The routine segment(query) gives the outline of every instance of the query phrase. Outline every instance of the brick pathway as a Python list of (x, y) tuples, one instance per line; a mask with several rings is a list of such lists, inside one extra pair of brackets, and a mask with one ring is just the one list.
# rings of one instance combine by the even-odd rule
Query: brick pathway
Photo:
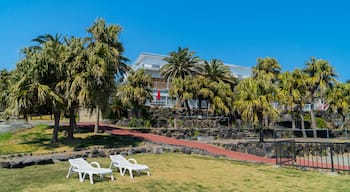
[[(122, 129), (113, 129), (110, 133), (117, 135), (127, 135), (142, 138), (154, 142), (163, 143), (172, 145), (185, 146), (200, 149), (208, 152), (213, 154), (222, 155), (227, 156), (225, 157), (235, 160), (252, 162), (259, 163), (276, 164), (276, 160), (273, 158), (266, 158), (262, 157), (234, 151), (228, 150), (212, 145), (195, 141), (181, 140), (163, 136), (147, 133), (141, 133), (133, 131)], [(309, 160), (305, 160), (297, 159), (297, 164), (301, 166), (314, 166), (321, 167), (329, 169), (332, 167), (330, 163), (313, 162)], [(347, 166), (335, 164), (335, 168), (338, 169), (349, 170), (349, 167)]]
[(275, 164), (275, 159), (271, 159), (257, 156), (248, 154), (224, 149), (219, 147), (204, 143), (201, 143), (196, 141), (180, 140), (168, 137), (153, 134), (147, 133), (142, 133), (128, 130), (120, 129), (114, 129), (110, 132), (115, 135), (127, 135), (141, 138), (154, 142), (168, 144), (172, 145), (185, 146), (193, 148), (195, 148), (203, 150), (213, 154), (222, 155), (226, 156), (226, 157), (234, 160), (254, 162), (257, 163), (262, 163)]

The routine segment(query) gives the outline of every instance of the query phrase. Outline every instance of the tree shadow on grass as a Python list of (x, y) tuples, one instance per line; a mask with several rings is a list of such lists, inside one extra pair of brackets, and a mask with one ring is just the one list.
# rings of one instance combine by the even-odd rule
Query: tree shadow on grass
[[(133, 147), (140, 145), (144, 141), (140, 138), (136, 138), (131, 136), (123, 136), (108, 134), (101, 134), (91, 135), (94, 129), (93, 126), (82, 126), (77, 128), (75, 133), (83, 134), (87, 134), (85, 138), (75, 138), (72, 140), (67, 140), (63, 133), (63, 132), (67, 131), (68, 127), (62, 126), (59, 131), (60, 135), (57, 143), (50, 143), (52, 137), (51, 130), (50, 133), (44, 132), (45, 131), (39, 132), (31, 132), (24, 134), (20, 135), (19, 138), (21, 140), (20, 144), (26, 144), (36, 146), (36, 148), (43, 148), (46, 150), (53, 150), (58, 148), (67, 146), (75, 151), (82, 150), (86, 149), (90, 147), (97, 146), (103, 148), (119, 148), (132, 146)], [(101, 131), (108, 131), (111, 127), (101, 127)], [(51, 126), (49, 129), (53, 129)]]
[(101, 146), (104, 148), (119, 148), (132, 146), (133, 147), (138, 146), (142, 141), (141, 139), (127, 136), (107, 135), (93, 135), (85, 138), (75, 138), (74, 140), (68, 141), (67, 140), (63, 141), (63, 144), (69, 146), (73, 148), (73, 150), (78, 150), (86, 148), (93, 146)]
[(21, 139), (20, 145), (21, 144), (41, 144), (47, 142), (51, 140), (51, 138), (49, 134), (47, 134), (39, 132), (34, 132), (30, 133), (24, 134), (18, 137)]

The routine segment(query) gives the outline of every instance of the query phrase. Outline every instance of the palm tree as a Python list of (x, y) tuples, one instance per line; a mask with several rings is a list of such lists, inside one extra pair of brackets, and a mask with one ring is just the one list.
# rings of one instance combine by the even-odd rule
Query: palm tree
[(211, 80), (212, 81), (220, 82), (221, 81), (228, 83), (232, 83), (232, 81), (231, 72), (229, 67), (224, 65), (224, 64), (221, 60), (215, 59), (214, 59), (210, 61), (211, 62), (205, 61), (199, 65), (199, 74)]
[(234, 96), (235, 100), (233, 104), (234, 107), (241, 116), (242, 120), (251, 123), (255, 126), (258, 126), (260, 129), (260, 142), (264, 142), (263, 135), (263, 119), (266, 114), (273, 116), (279, 115), (278, 113), (273, 107), (270, 103), (269, 97), (261, 87), (257, 81), (251, 78), (247, 78), (239, 82), (235, 89)]
[[(204, 61), (203, 63), (199, 64), (199, 74), (207, 79), (213, 83), (210, 83), (211, 87), (215, 90), (221, 91), (226, 90), (226, 94), (231, 95), (234, 90), (234, 88), (237, 84), (238, 82), (238, 78), (234, 77), (231, 72), (230, 68), (224, 64), (221, 60), (216, 59), (212, 59), (210, 62)], [(232, 97), (227, 97), (225, 98), (230, 98), (230, 102), (225, 102), (225, 105), (221, 105), (226, 107), (222, 108), (223, 109), (225, 108), (224, 112), (225, 111), (229, 110), (230, 111), (229, 120), (231, 122), (233, 115), (234, 111), (230, 109), (232, 109)], [(207, 87), (208, 82), (202, 81), (201, 80), (203, 87)], [(232, 90), (227, 90), (225, 89), (227, 85), (223, 86), (225, 84), (230, 85), (231, 89)], [(203, 88), (204, 93), (212, 89)], [(218, 87), (225, 88), (221, 90), (216, 89)], [(220, 97), (221, 98), (227, 101), (227, 99)], [(217, 99), (213, 101), (221, 101)], [(214, 108), (215, 104), (211, 106)], [(214, 98), (214, 96), (213, 96), (209, 98)], [(227, 112), (223, 114), (227, 115)], [(214, 91), (216, 93), (220, 93), (215, 91)], [(198, 98), (201, 99), (201, 97)], [(198, 103), (201, 104), (201, 102)]]
[[(62, 101), (60, 95), (55, 91), (54, 87), (56, 78), (56, 74), (51, 71), (55, 66), (52, 59), (49, 54), (51, 44), (44, 44), (41, 48), (42, 49), (26, 48), (22, 50), (25, 56), (19, 63), (18, 61), (16, 68), (13, 73), (13, 78), (15, 83), (11, 85), (8, 100), (9, 105), (8, 105), (6, 110), (8, 114), (23, 114), (26, 119), (28, 113), (34, 106), (46, 104), (54, 109), (57, 109), (57, 107)], [(59, 118), (55, 117), (55, 125), (51, 142), (53, 143), (57, 142), (57, 132), (59, 125)]]
[(173, 78), (171, 82), (171, 87), (169, 91), (169, 95), (172, 96), (176, 97), (177, 103), (176, 101), (176, 106), (181, 106), (185, 105), (187, 109), (188, 115), (191, 116), (191, 109), (188, 101), (192, 99), (193, 99), (192, 80), (193, 82), (192, 78), (188, 77), (183, 78), (185, 79), (179, 78)]
[(231, 89), (230, 84), (226, 83), (225, 83), (222, 81), (218, 82), (212, 81), (209, 86), (212, 91), (213, 92), (212, 97), (208, 98), (210, 99), (210, 106), (211, 108), (214, 112), (214, 114), (217, 113), (225, 115), (228, 115), (229, 113), (232, 109), (233, 93)]
[(116, 94), (112, 99), (110, 107), (111, 112), (110, 116), (111, 115), (116, 119), (122, 117), (127, 117), (128, 113), (127, 108), (128, 110), (128, 106), (125, 106), (121, 100)]
[(279, 64), (276, 59), (267, 57), (265, 58), (258, 58), (256, 66), (252, 68), (253, 72), (253, 77), (240, 81), (235, 88), (235, 96), (234, 107), (241, 116), (243, 120), (251, 123), (255, 126), (258, 126), (260, 129), (260, 142), (263, 142), (263, 127), (269, 126), (269, 119), (278, 118), (278, 112), (272, 105), (272, 103), (277, 101), (277, 89), (276, 85), (281, 68)]
[(326, 94), (327, 96), (327, 101), (330, 107), (329, 109), (333, 112), (338, 114), (341, 118), (342, 120), (342, 124), (340, 125), (340, 129), (344, 129), (345, 124), (350, 111), (350, 84), (339, 83), (333, 88), (328, 90)]
[[(275, 97), (279, 94), (277, 94), (277, 86), (278, 76), (280, 73), (281, 68), (277, 60), (273, 58), (267, 57), (265, 58), (259, 58), (258, 57), (256, 66), (252, 68), (253, 74), (253, 79), (256, 80), (259, 86), (259, 90), (261, 93), (261, 95), (265, 95), (266, 99), (271, 103), (276, 102), (277, 98)], [(275, 117), (275, 115), (274, 110), (270, 115), (267, 110), (265, 114), (264, 112), (264, 122), (265, 126), (269, 126), (269, 124), (268, 120)]]
[(194, 56), (195, 52), (190, 52), (188, 48), (182, 49), (180, 46), (177, 51), (170, 52), (168, 57), (163, 58), (167, 62), (160, 70), (160, 74), (162, 77), (164, 79), (171, 82), (171, 89), (177, 89), (175, 90), (170, 90), (170, 94), (176, 96), (177, 104), (184, 102), (187, 108), (189, 116), (191, 113), (191, 109), (189, 104), (189, 100), (192, 99), (192, 95), (188, 95), (189, 91), (188, 92), (189, 87), (180, 87), (190, 80), (185, 80), (185, 78), (191, 78), (198, 73), (198, 66), (199, 58), (196, 56)]
[[(306, 81), (307, 77), (307, 75), (301, 70), (297, 68), (292, 73), (293, 82), (295, 90), (297, 90), (299, 93), (299, 97), (294, 97), (296, 98), (295, 102), (296, 106), (296, 111), (299, 112), (300, 117), (301, 121), (301, 126), (303, 137), (306, 138), (307, 136), (305, 130), (304, 111), (304, 107), (309, 97), (310, 93), (308, 90), (308, 86)], [(297, 95), (296, 93), (293, 95)]]
[(334, 77), (336, 77), (336, 74), (334, 68), (325, 60), (312, 57), (306, 64), (306, 69), (305, 67), (304, 72), (308, 74), (308, 78), (307, 81), (309, 85), (309, 90), (311, 93), (310, 101), (311, 105), (310, 115), (311, 117), (311, 126), (313, 130), (314, 137), (317, 138), (316, 123), (315, 119), (314, 110), (315, 110), (313, 105), (315, 98), (319, 97), (323, 103), (325, 91), (329, 87), (331, 87), (334, 81)]
[(163, 65), (161, 69), (160, 68), (160, 73), (163, 78), (167, 80), (170, 80), (174, 78), (179, 78), (184, 79), (188, 76), (192, 77), (192, 76), (198, 72), (197, 66), (199, 59), (198, 57), (194, 56), (194, 52), (190, 52), (188, 48), (183, 48), (179, 47), (177, 52), (170, 52), (168, 57), (163, 58), (168, 63), (164, 65)]
[(140, 110), (142, 106), (147, 102), (145, 101), (150, 101), (150, 103), (153, 99), (151, 87), (152, 82), (151, 75), (149, 74), (145, 74), (145, 71), (141, 69), (141, 70), (134, 71), (130, 71), (130, 73), (127, 77), (127, 78), (126, 82), (122, 85), (121, 85), (117, 91), (117, 95), (121, 100), (123, 104), (124, 105), (132, 107), (137, 117), (141, 116), (140, 115)]
[(192, 79), (185, 79), (190, 82), (187, 83), (188, 88), (188, 92), (190, 92), (189, 96), (192, 96), (192, 98), (197, 99), (199, 104), (199, 109), (201, 109), (201, 100), (207, 100), (207, 106), (208, 112), (210, 108), (216, 115), (216, 113), (226, 115), (231, 111), (232, 107), (232, 102), (233, 92), (231, 88), (230, 84), (220, 81), (217, 82), (203, 76), (197, 76)]
[(103, 19), (99, 19), (94, 22), (94, 24), (87, 30), (91, 37), (87, 38), (88, 42), (87, 50), (89, 54), (87, 65), (84, 72), (79, 75), (82, 83), (80, 86), (81, 90), (81, 94), (86, 96), (81, 102), (88, 106), (95, 109), (96, 113), (95, 134), (98, 130), (99, 126), (99, 118), (100, 110), (105, 108), (108, 104), (108, 101), (111, 95), (115, 90), (115, 78), (118, 77), (123, 78), (125, 74), (130, 68), (125, 62), (128, 61), (123, 55), (124, 49), (118, 37), (121, 31), (121, 27), (117, 25), (107, 25)]
[[(63, 44), (61, 35), (57, 34), (54, 36), (50, 34), (41, 35), (31, 41), (38, 43), (30, 48), (37, 51), (41, 54), (40, 61), (43, 65), (41, 66), (45, 69), (40, 69), (42, 81), (47, 84), (50, 90), (55, 93), (55, 95), (60, 98), (51, 100), (50, 104), (54, 113), (54, 128), (53, 132), (52, 143), (56, 143), (58, 140), (58, 135), (60, 116), (61, 110), (64, 108), (62, 100), (63, 97), (61, 93), (56, 90), (56, 86), (58, 82), (62, 81), (65, 77), (64, 72), (62, 72), (62, 67), (64, 63), (64, 57), (65, 47)], [(72, 124), (68, 132), (68, 140), (73, 140), (73, 129)]]
[(59, 68), (59, 72), (64, 75), (65, 78), (61, 79), (61, 81), (56, 84), (56, 89), (61, 93), (65, 104), (66, 102), (66, 109), (69, 113), (69, 118), (70, 130), (69, 135), (68, 133), (69, 138), (73, 138), (73, 133), (76, 128), (76, 111), (79, 107), (79, 93), (80, 89), (79, 84), (79, 76), (85, 68), (88, 60), (88, 54), (86, 50), (86, 44), (84, 39), (79, 38), (71, 37), (64, 39), (65, 45), (65, 49), (63, 61), (61, 67)]
[(189, 79), (187, 80), (192, 82), (188, 83), (191, 86), (189, 87), (193, 97), (195, 99), (198, 101), (198, 115), (202, 115), (202, 101), (206, 101), (207, 103), (207, 115), (208, 113), (209, 108), (210, 104), (209, 106), (210, 97), (211, 98), (215, 95), (210, 87), (210, 84), (211, 80), (203, 76), (199, 75), (191, 79)]
[(296, 127), (295, 113), (297, 100), (301, 97), (299, 89), (297, 87), (297, 83), (296, 81), (300, 80), (294, 78), (292, 73), (290, 72), (286, 72), (279, 74), (279, 82), (278, 87), (279, 87), (277, 92), (278, 94), (278, 102), (284, 106), (286, 111), (291, 115), (292, 121), (292, 129), (294, 130)]
[(0, 112), (4, 111), (7, 107), (8, 103), (7, 102), (7, 98), (10, 90), (9, 89), (12, 82), (11, 81), (11, 75), (13, 74), (5, 69), (4, 70), (0, 70)]
[(253, 74), (253, 78), (255, 79), (264, 78), (270, 81), (276, 82), (275, 81), (277, 80), (277, 76), (278, 76), (281, 70), (281, 67), (277, 60), (274, 58), (267, 57), (265, 58), (259, 58), (258, 57), (256, 66), (252, 68)]

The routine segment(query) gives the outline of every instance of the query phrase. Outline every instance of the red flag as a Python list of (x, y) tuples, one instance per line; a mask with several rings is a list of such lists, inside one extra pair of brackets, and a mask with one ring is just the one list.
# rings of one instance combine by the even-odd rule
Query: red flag
[(159, 100), (160, 100), (160, 90), (158, 90), (156, 99)]

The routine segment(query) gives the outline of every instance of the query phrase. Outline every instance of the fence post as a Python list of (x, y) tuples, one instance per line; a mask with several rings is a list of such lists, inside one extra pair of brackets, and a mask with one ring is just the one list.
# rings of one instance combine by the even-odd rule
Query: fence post
[(278, 165), (278, 153), (279, 147), (278, 146), (278, 142), (275, 141), (275, 151), (276, 155), (275, 153), (276, 161), (276, 165)]
[(334, 144), (330, 143), (330, 150), (331, 164), (331, 171), (334, 172), (334, 167), (333, 152), (333, 145)]
[(346, 140), (348, 140), (348, 131), (346, 127), (345, 130)]
[(293, 152), (293, 153), (294, 157), (293, 155), (295, 165), (297, 162), (297, 155), (296, 144), (294, 140), (292, 143), (293, 148), (292, 146), (293, 150), (292, 148)]
[(329, 129), (327, 127), (327, 139), (329, 139)]

